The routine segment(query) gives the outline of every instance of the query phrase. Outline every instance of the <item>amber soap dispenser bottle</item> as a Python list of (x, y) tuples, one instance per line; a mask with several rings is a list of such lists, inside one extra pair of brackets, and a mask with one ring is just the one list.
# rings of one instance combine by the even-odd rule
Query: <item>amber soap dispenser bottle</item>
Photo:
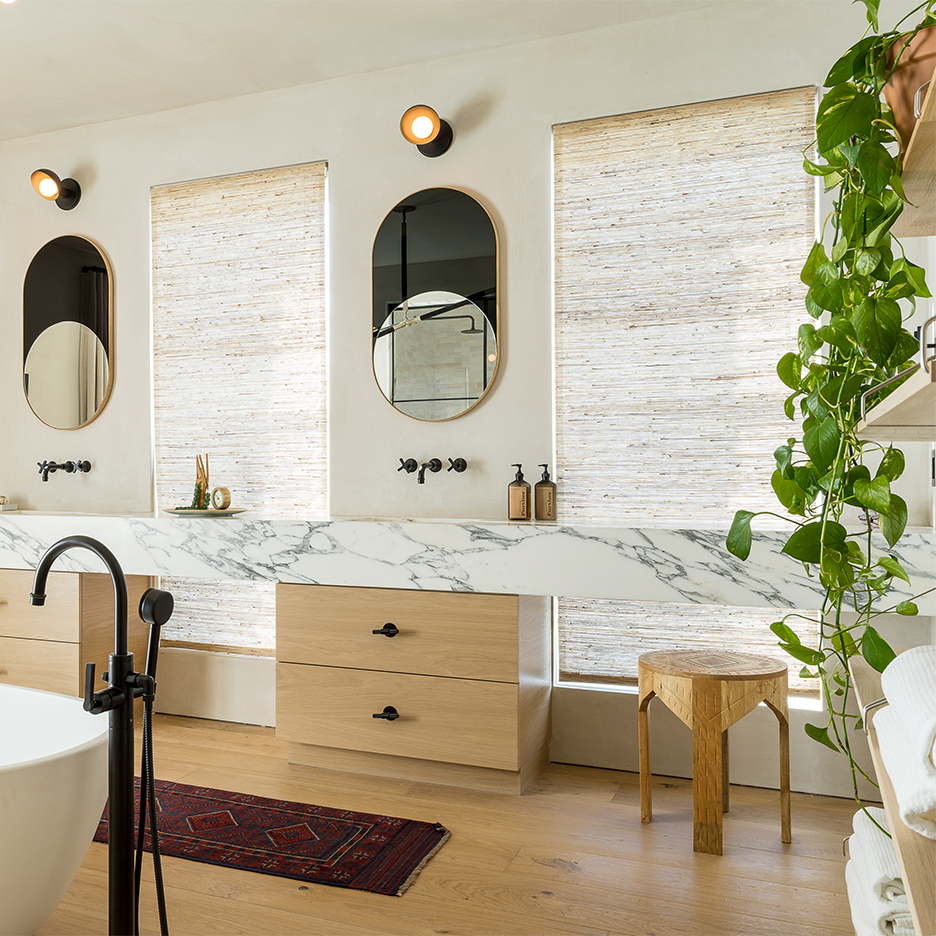
[(513, 464), (518, 469), (514, 480), (508, 486), (508, 520), (530, 521), (531, 517), (531, 485), (523, 479), (522, 464)]
[(547, 464), (542, 464), (543, 472), (542, 478), (534, 487), (535, 520), (556, 521), (556, 484), (550, 480)]

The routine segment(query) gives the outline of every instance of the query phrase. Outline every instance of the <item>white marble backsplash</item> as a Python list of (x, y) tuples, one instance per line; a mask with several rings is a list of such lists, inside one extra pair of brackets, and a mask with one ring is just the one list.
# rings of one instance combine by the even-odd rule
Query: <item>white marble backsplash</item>
[[(97, 539), (114, 552), (127, 574), (168, 575), (208, 579), (261, 580), (300, 583), (687, 602), (707, 604), (810, 608), (818, 605), (819, 587), (800, 564), (779, 553), (786, 536), (779, 532), (756, 532), (750, 558), (742, 563), (724, 549), (724, 531), (495, 522), (331, 519), (323, 521), (227, 518), (217, 519), (145, 515), (115, 516), (13, 512), (0, 515), (0, 568), (33, 569), (47, 547), (66, 535), (83, 534)], [(894, 602), (936, 588), (936, 535), (928, 532), (907, 532), (894, 551), (912, 580), (914, 589), (895, 581)], [(72, 571), (102, 571), (103, 566), (92, 552), (75, 548), (60, 556), (54, 568)], [(917, 600), (921, 614), (936, 615), (936, 590)]]

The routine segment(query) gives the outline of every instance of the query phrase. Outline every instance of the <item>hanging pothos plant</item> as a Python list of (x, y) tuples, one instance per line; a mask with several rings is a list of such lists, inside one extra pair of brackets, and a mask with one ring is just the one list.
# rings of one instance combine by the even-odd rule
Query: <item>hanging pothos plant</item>
[[(786, 416), (800, 426), (775, 453), (772, 487), (795, 527), (782, 549), (816, 575), (823, 591), (820, 646), (816, 649), (801, 641), (796, 628), (807, 616), (793, 612), (770, 626), (783, 649), (805, 665), (800, 676), (820, 679), (828, 710), (826, 724), (806, 724), (807, 735), (848, 757), (857, 800), (859, 775), (872, 781), (854, 760), (848, 731), (861, 727), (860, 717), (847, 711), (851, 690), (847, 659), (859, 653), (879, 672), (896, 655), (872, 624), (881, 613), (917, 614), (915, 602), (887, 599), (893, 579), (910, 581), (896, 556), (874, 549), (874, 519), (889, 547), (894, 548), (907, 526), (907, 503), (890, 488), (905, 470), (905, 456), (896, 448), (856, 437), (863, 392), (911, 368), (920, 343), (902, 324), (913, 313), (916, 297), (930, 297), (922, 268), (909, 261), (890, 230), (906, 204), (901, 179), (900, 137), (881, 92), (908, 41), (921, 29), (936, 23), (933, 0), (918, 5), (904, 20), (920, 15), (916, 27), (878, 31), (878, 0), (861, 0), (867, 9), (869, 31), (832, 66), (816, 116), (816, 159), (804, 158), (805, 172), (824, 178), (826, 191), (834, 193), (834, 207), (802, 270), (806, 310), (814, 321), (799, 326), (797, 349), (782, 356), (776, 372), (791, 392), (784, 405)], [(746, 560), (752, 544), (751, 520), (759, 514), (742, 510), (736, 513), (725, 545), (734, 555)], [(847, 506), (862, 509), (860, 525), (849, 529), (841, 522)], [(878, 402), (903, 381), (898, 381), (873, 397)]]

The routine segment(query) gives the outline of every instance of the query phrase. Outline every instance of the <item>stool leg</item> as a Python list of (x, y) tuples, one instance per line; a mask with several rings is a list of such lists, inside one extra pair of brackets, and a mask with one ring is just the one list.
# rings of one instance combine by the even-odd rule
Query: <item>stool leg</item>
[(789, 725), (787, 720), (781, 719), (779, 723), (780, 754), (781, 818), (781, 839), (783, 843), (791, 844), (791, 815)]
[(725, 729), (722, 733), (722, 812), (729, 812), (729, 752), (728, 729)]
[(641, 812), (641, 821), (648, 824), (652, 818), (652, 806), (651, 802), (649, 746), (647, 706), (650, 698), (640, 703), (638, 712), (639, 772)]
[(720, 684), (714, 681), (693, 680), (692, 722), (693, 740), (693, 851), (719, 855), (723, 854), (722, 821), (722, 785), (723, 771), (722, 759), (723, 741), (720, 726)]

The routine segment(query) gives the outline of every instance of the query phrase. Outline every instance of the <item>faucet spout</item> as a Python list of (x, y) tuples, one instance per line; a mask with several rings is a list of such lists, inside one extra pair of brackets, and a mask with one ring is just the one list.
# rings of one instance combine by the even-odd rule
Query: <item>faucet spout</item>
[(432, 458), (426, 463), (419, 466), (417, 477), (417, 483), (421, 484), (425, 484), (425, 472), (427, 469), (435, 473), (441, 470), (442, 464), (439, 458)]
[(113, 581), (115, 605), (115, 636), (114, 653), (126, 655), (128, 643), (128, 595), (126, 581), (119, 562), (109, 549), (93, 538), (81, 535), (74, 535), (63, 539), (50, 546), (37, 564), (30, 601), (32, 605), (42, 606), (45, 602), (46, 596), (45, 591), (48, 575), (52, 565), (61, 554), (70, 549), (80, 547), (88, 549), (98, 555), (104, 562)]

